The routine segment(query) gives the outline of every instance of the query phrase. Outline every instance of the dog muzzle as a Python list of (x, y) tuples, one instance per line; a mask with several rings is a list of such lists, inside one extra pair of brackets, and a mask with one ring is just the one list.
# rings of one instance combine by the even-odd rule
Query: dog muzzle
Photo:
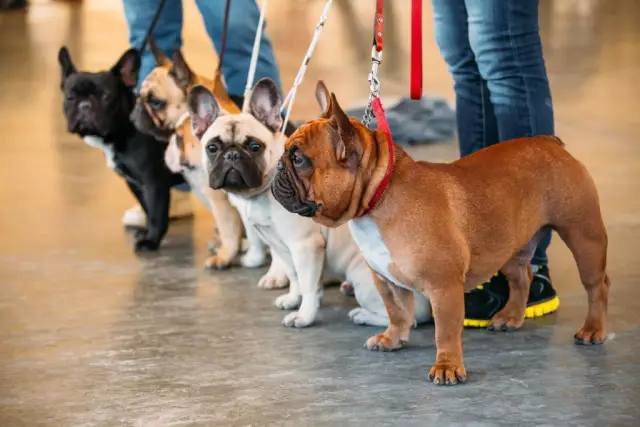
[(298, 195), (297, 188), (283, 161), (279, 159), (277, 166), (277, 170), (271, 184), (271, 191), (276, 200), (288, 211), (306, 217), (313, 217), (317, 210), (318, 206), (315, 202), (309, 201), (305, 201)]

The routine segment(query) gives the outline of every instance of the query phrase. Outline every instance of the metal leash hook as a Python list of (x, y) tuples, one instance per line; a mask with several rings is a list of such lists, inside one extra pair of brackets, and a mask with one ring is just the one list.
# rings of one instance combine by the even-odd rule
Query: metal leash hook
[(375, 97), (379, 97), (380, 91), (380, 81), (378, 75), (378, 69), (381, 63), (382, 55), (382, 50), (378, 50), (375, 45), (372, 48), (372, 67), (368, 76), (368, 80), (370, 89), (370, 93), (366, 110), (362, 121), (368, 128), (373, 115), (372, 103)]

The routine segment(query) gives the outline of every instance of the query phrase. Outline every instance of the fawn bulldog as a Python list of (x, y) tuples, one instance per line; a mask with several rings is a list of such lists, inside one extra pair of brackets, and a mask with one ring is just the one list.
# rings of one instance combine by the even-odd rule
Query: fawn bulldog
[[(195, 85), (199, 84), (210, 88), (223, 109), (230, 113), (239, 113), (240, 109), (235, 102), (242, 103), (242, 98), (233, 99), (227, 92), (220, 73), (212, 81), (193, 72), (179, 49), (169, 59), (150, 37), (148, 45), (158, 64), (145, 79), (141, 85), (136, 105), (130, 117), (139, 130), (169, 144), (165, 153), (165, 161), (172, 171), (182, 173), (195, 195), (215, 219), (220, 243), (215, 254), (207, 259), (204, 265), (208, 268), (226, 268), (237, 258), (241, 251), (241, 243), (245, 228), (237, 211), (229, 201), (226, 191), (209, 189), (205, 172), (201, 165), (201, 152), (199, 140), (191, 133), (191, 120), (188, 113), (186, 101), (188, 91)], [(246, 252), (239, 257), (239, 263), (245, 267), (260, 267), (266, 262), (266, 247), (256, 234), (249, 231), (247, 237), (249, 245)], [(273, 260), (271, 270), (260, 282), (260, 286), (265, 288), (286, 287), (288, 280), (282, 268), (278, 269), (278, 260)]]
[(488, 279), (496, 271), (501, 270), (509, 279), (510, 295), (507, 305), (491, 319), (490, 330), (504, 330), (520, 327), (523, 323), (531, 276), (530, 262), (544, 227), (554, 228), (572, 252), (588, 297), (588, 310), (584, 325), (574, 336), (577, 344), (599, 344), (605, 340), (609, 281), (606, 271), (607, 234), (602, 220), (596, 187), (585, 167), (566, 151), (559, 139), (549, 136), (519, 139), (498, 144), (449, 164), (416, 162), (400, 147), (391, 143), (382, 130), (371, 131), (358, 120), (345, 115), (333, 94), (329, 95), (323, 83), (319, 82), (316, 90), (323, 112), (321, 117), (300, 127), (287, 141), (272, 186), (273, 195), (285, 208), (330, 227), (338, 227), (347, 222), (369, 265), (376, 273), (376, 285), (385, 302), (391, 321), (386, 331), (369, 339), (365, 346), (372, 350), (395, 350), (408, 340), (412, 322), (413, 290), (418, 290), (430, 299), (434, 314), (437, 355), (428, 377), (436, 384), (454, 384), (467, 381), (461, 342), (464, 314), (463, 293)]
[[(280, 259), (290, 280), (289, 292), (277, 298), (275, 304), (279, 309), (296, 310), (284, 316), (283, 325), (293, 327), (305, 327), (314, 324), (323, 290), (322, 282), (334, 279), (351, 285), (360, 307), (350, 310), (349, 317), (356, 323), (387, 327), (389, 321), (382, 298), (378, 294), (372, 280), (372, 275), (350, 234), (347, 226), (331, 229), (285, 210), (273, 197), (270, 190), (271, 180), (282, 151), (280, 128), (282, 124), (280, 110), (282, 99), (275, 83), (269, 79), (261, 79), (255, 86), (243, 112), (239, 114), (226, 114), (222, 112), (211, 92), (203, 86), (195, 86), (189, 94), (189, 106), (195, 133), (203, 141), (202, 161), (208, 174), (208, 182), (211, 187), (229, 192), (230, 198), (247, 220), (247, 226), (253, 228)], [(415, 316), (410, 323), (426, 321), (431, 316), (427, 300), (421, 297), (416, 302)]]

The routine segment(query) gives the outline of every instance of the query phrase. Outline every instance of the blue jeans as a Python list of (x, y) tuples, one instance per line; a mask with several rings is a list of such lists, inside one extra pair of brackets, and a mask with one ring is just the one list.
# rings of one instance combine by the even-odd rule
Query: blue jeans
[[(226, 49), (222, 70), (229, 94), (243, 96), (248, 75), (253, 45), (259, 19), (260, 11), (255, 0), (233, 0), (230, 7)], [(169, 56), (182, 46), (182, 37), (183, 13), (181, 0), (166, 0), (165, 4), (152, 34), (154, 41)], [(159, 0), (123, 0), (125, 14), (129, 30), (129, 41), (134, 48), (141, 45), (158, 6)], [(195, 0), (201, 15), (207, 32), (217, 51), (220, 52), (225, 6), (226, 2), (222, 0)], [(264, 77), (269, 77), (281, 88), (281, 82), (277, 65), (269, 38), (266, 34), (266, 20), (265, 22), (265, 32), (262, 36), (254, 82)], [(142, 61), (138, 82), (138, 86), (156, 66), (156, 60), (148, 48), (142, 53)], [(174, 188), (184, 191), (191, 190), (186, 183)], [(201, 71), (213, 78), (214, 69)]]
[[(245, 88), (253, 45), (260, 13), (256, 0), (232, 0), (230, 9), (226, 51), (222, 70), (229, 94), (242, 96)], [(152, 35), (157, 45), (169, 56), (182, 46), (182, 37), (183, 13), (181, 0), (167, 0)], [(129, 42), (135, 48), (140, 46), (155, 13), (159, 0), (123, 0), (125, 14), (129, 30)], [(207, 32), (215, 48), (219, 52), (221, 44), (225, 4), (225, 0), (195, 0), (202, 17)], [(271, 78), (281, 87), (279, 72), (268, 35), (263, 34), (261, 42), (255, 80), (265, 77)], [(139, 85), (156, 65), (155, 60), (148, 48), (143, 54), (139, 80)], [(214, 68), (210, 70), (200, 70), (201, 74), (213, 77)]]
[[(554, 134), (554, 120), (551, 94), (545, 67), (538, 25), (538, 0), (432, 0), (434, 13), (436, 41), (453, 77), (456, 100), (456, 110), (460, 155), (464, 156), (501, 141), (541, 134)], [(551, 231), (548, 231), (537, 248), (532, 263), (547, 264), (546, 250), (551, 241)]]

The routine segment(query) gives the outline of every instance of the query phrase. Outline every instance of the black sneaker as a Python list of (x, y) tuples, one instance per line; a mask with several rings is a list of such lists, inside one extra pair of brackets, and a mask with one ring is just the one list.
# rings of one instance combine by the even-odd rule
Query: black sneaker
[(27, 1), (25, 0), (0, 0), (0, 11), (9, 10), (18, 10), (25, 9), (27, 6)]
[[(506, 305), (509, 295), (509, 288), (507, 279), (502, 273), (498, 273), (485, 284), (479, 286), (465, 295), (465, 318), (464, 327), (482, 328), (487, 327), (491, 318)], [(536, 266), (525, 313), (525, 318), (531, 318), (540, 317), (556, 311), (559, 305), (559, 299), (551, 283), (547, 265)]]

